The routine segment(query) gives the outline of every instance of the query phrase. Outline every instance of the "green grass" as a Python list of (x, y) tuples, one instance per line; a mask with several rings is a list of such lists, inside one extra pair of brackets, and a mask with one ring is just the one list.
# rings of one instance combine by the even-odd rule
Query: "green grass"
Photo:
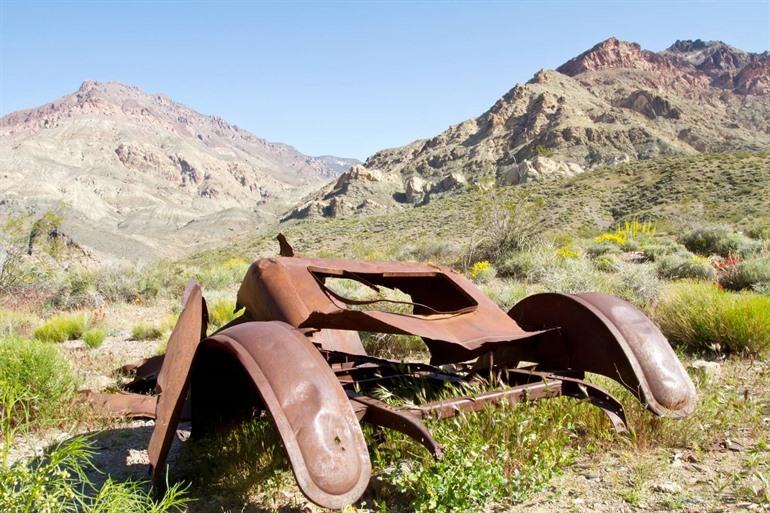
[(90, 325), (90, 316), (84, 312), (77, 312), (77, 313), (57, 315), (50, 318), (35, 330), (33, 334), (34, 338), (46, 342), (52, 342), (59, 343), (68, 340), (73, 340), (81, 338)]
[(691, 351), (710, 351), (744, 353), (764, 355), (770, 350), (770, 298), (752, 293), (732, 293), (712, 284), (693, 282), (680, 282), (670, 286), (654, 310), (654, 317), (664, 333), (672, 343)]
[(235, 300), (224, 298), (219, 298), (212, 301), (207, 302), (207, 305), (209, 317), (209, 325), (211, 329), (216, 329), (226, 324), (236, 317), (241, 312), (236, 312), (235, 307)]
[[(3, 411), (4, 419), (14, 425), (25, 421), (25, 416), (39, 424), (46, 424), (56, 419), (61, 413), (66, 401), (70, 398), (75, 388), (76, 380), (73, 372), (68, 362), (56, 346), (36, 340), (23, 340), (15, 338), (0, 339), (0, 387), (6, 392), (14, 391), (16, 406), (10, 414), (8, 410)], [(13, 399), (6, 397), (9, 402)]]
[(92, 328), (84, 333), (83, 338), (86, 345), (91, 348), (98, 348), (103, 342), (107, 335), (106, 331), (102, 329), (98, 328)]
[(18, 462), (10, 466), (0, 466), (0, 511), (18, 513), (68, 513), (72, 512), (91, 513), (161, 513), (182, 512), (189, 501), (184, 487), (178, 484), (172, 485), (157, 498), (146, 483), (135, 481), (120, 482), (109, 478), (98, 488), (89, 481), (86, 471), (91, 466), (95, 447), (84, 437), (77, 437), (69, 441), (54, 447), (43, 456), (28, 463)]
[(162, 327), (157, 326), (146, 323), (140, 323), (132, 326), (131, 339), (141, 341), (154, 340), (158, 340), (164, 335), (164, 331)]
[(4, 309), (0, 309), (0, 337), (11, 336), (16, 336), (27, 337), (31, 336), (35, 326), (41, 322), (36, 315), (25, 311)]

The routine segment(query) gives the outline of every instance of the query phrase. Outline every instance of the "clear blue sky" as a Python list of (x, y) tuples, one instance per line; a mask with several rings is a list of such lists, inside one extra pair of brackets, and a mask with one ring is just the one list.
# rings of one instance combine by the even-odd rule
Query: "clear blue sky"
[(516, 83), (526, 81), (540, 68), (552, 68), (609, 36), (635, 41), (652, 50), (664, 49), (677, 39), (719, 39), (748, 51), (770, 50), (770, 0), (710, 2), (695, 1), (423, 2), (291, 2), (275, 3), (198, 1), (132, 2), (20, 2), (0, 0), (0, 114), (45, 103), (76, 90), (84, 79), (115, 80), (165, 94), (201, 112), (218, 115), (267, 139), (290, 143), (307, 154), (331, 154), (364, 158), (377, 150), (436, 134), (452, 124), (480, 114)]

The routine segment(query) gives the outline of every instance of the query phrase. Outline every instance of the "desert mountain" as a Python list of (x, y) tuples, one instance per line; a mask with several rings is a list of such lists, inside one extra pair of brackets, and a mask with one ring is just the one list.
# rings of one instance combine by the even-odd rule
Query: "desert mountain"
[(85, 81), (77, 92), (41, 107), (15, 112), (0, 118), (0, 212), (38, 212), (52, 209), (65, 217), (64, 231), (75, 241), (97, 252), (132, 258), (172, 255), (197, 243), (223, 239), (241, 230), (255, 230), (258, 225), (276, 221), (276, 214), (287, 210), (301, 198), (359, 162), (331, 156), (312, 157), (304, 155), (289, 145), (269, 142), (214, 116), (203, 115), (160, 94), (148, 94), (139, 89), (114, 82), (104, 83)]
[(482, 187), (494, 182), (506, 185), (547, 178), (572, 176), (592, 167), (671, 154), (690, 154), (741, 150), (757, 151), (770, 149), (770, 53), (748, 53), (717, 41), (678, 41), (662, 53), (644, 50), (637, 44), (609, 38), (554, 70), (540, 70), (528, 83), (516, 85), (481, 116), (453, 126), (433, 138), (376, 153), (291, 211), (286, 218), (351, 215), (392, 210), (426, 202), (433, 196), (474, 183)]

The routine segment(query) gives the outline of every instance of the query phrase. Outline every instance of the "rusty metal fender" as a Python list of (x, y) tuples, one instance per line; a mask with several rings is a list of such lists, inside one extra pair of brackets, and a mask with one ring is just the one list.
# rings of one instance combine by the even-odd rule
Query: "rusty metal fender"
[(619, 298), (599, 293), (566, 294), (544, 293), (527, 297), (514, 306), (508, 314), (526, 330), (550, 328), (560, 328), (553, 332), (545, 333), (532, 342), (518, 345), (506, 355), (501, 354), (502, 359), (515, 359), (536, 362), (540, 368), (573, 369), (605, 375), (619, 382), (657, 415), (681, 418), (691, 413), (696, 406), (697, 398), (694, 385), (667, 340), (655, 324), (633, 305)]
[[(270, 413), (283, 442), (298, 484), (307, 497), (320, 506), (337, 509), (353, 503), (364, 493), (370, 477), (371, 467), (367, 447), (357, 418), (345, 393), (332, 370), (319, 352), (301, 332), (282, 321), (246, 322), (220, 331), (203, 342), (198, 357), (195, 374), (207, 375), (206, 361), (215, 361), (214, 353), (223, 352), (239, 363), (234, 368), (243, 368), (256, 388), (262, 403)], [(194, 425), (196, 416), (202, 413), (196, 401), (196, 380), (194, 377), (192, 390)], [(209, 402), (203, 409), (216, 409), (216, 404)], [(250, 394), (249, 390), (237, 393)]]

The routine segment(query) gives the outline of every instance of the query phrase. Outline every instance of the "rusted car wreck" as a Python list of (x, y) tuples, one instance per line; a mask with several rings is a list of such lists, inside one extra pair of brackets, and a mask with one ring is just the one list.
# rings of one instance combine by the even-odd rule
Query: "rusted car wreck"
[[(320, 259), (295, 256), (283, 239), (281, 255), (252, 262), (238, 292), (237, 307), (245, 313), (215, 332), (207, 335), (207, 310), (200, 286), (192, 282), (185, 291), (183, 310), (169, 340), (165, 357), (155, 357), (133, 368), (137, 376), (122, 394), (91, 394), (92, 402), (100, 410), (157, 419), (148, 449), (154, 479), (161, 478), (174, 433), (183, 414), (191, 419), (193, 440), (267, 410), (279, 433), (300, 488), (311, 501), (328, 508), (341, 508), (356, 501), (368, 486), (371, 465), (360, 422), (397, 430), (415, 439), (439, 459), (443, 451), (421, 420), (428, 418), (445, 418), (499, 404), (569, 395), (602, 408), (618, 431), (627, 429), (623, 406), (605, 390), (583, 380), (585, 372), (598, 373), (620, 382), (656, 416), (685, 417), (696, 405), (695, 388), (669, 344), (655, 325), (630, 303), (600, 293), (566, 294), (544, 293), (525, 298), (506, 314), (464, 276), (433, 264)], [(372, 397), (370, 392), (407, 378), (429, 384), (459, 384), (489, 379), (492, 374), (501, 387), (472, 396), (462, 396), (405, 407), (394, 407)], [(366, 355), (358, 332), (418, 335), (430, 350), (430, 363), (405, 363)], [(332, 277), (354, 280), (374, 290), (397, 289), (409, 296), (408, 313), (388, 311), (383, 307), (389, 300), (356, 301), (345, 297), (327, 285)]]

